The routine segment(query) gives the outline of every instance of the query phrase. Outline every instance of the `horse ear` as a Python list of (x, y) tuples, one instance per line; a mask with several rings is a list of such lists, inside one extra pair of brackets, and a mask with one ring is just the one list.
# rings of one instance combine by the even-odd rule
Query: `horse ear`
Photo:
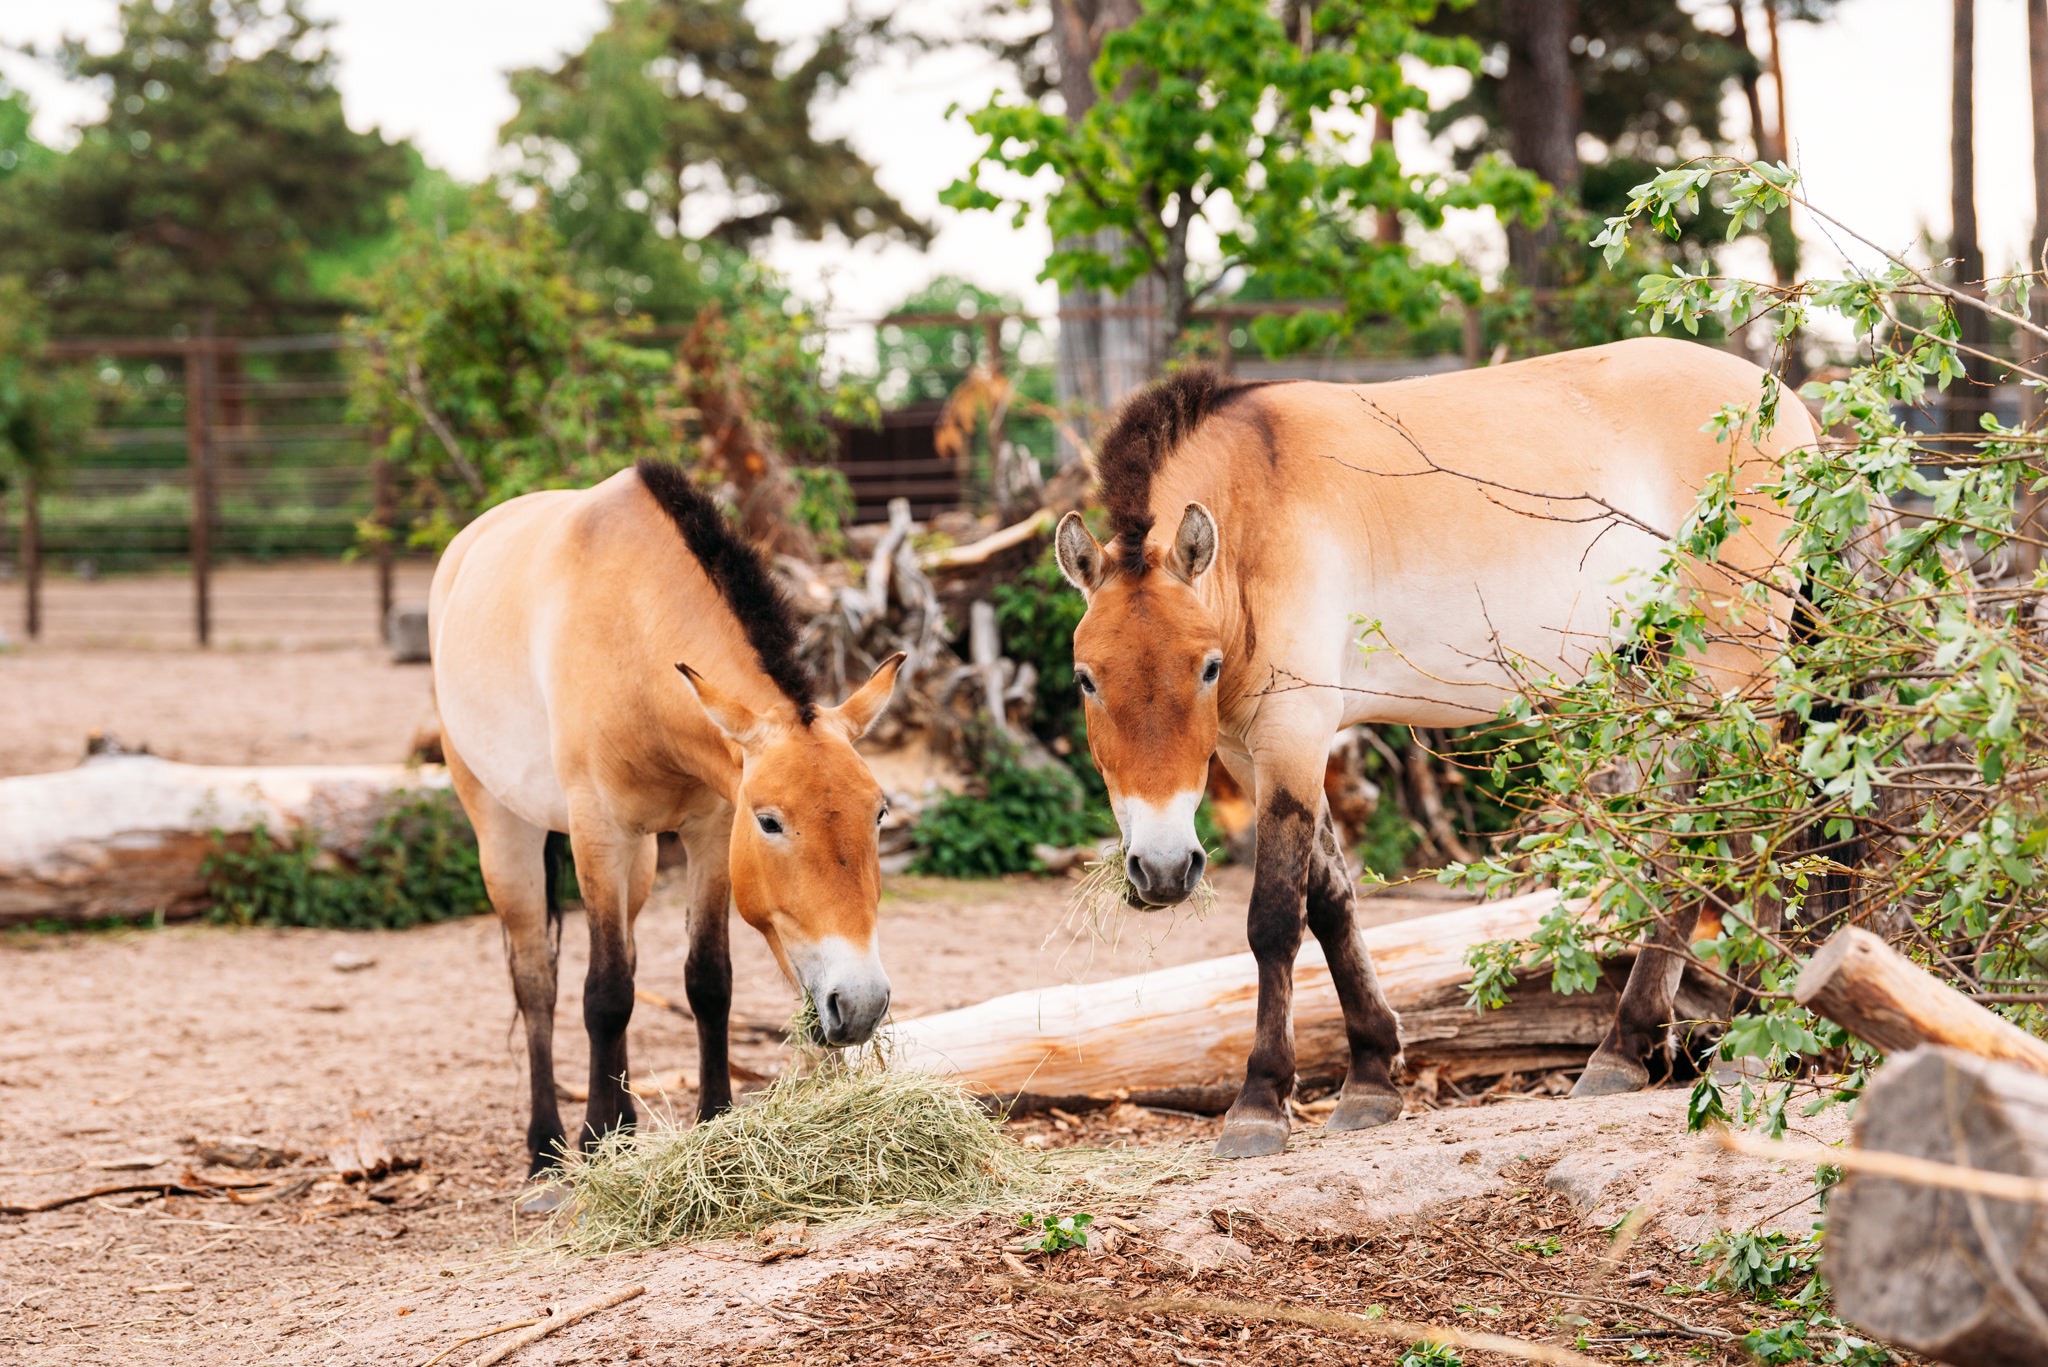
[(752, 710), (713, 685), (685, 663), (677, 662), (675, 666), (691, 691), (712, 721), (735, 743), (745, 749), (760, 738), (765, 728), (763, 719)]
[(1212, 514), (1200, 502), (1191, 502), (1186, 507), (1171, 550), (1168, 566), (1178, 577), (1192, 584), (1212, 565), (1218, 545), (1218, 530)]
[(906, 658), (905, 653), (899, 651), (880, 664), (868, 680), (831, 713), (847, 730), (849, 740), (857, 740), (864, 735), (889, 704), (900, 669)]
[(1089, 531), (1078, 512), (1067, 512), (1058, 525), (1055, 538), (1056, 559), (1063, 576), (1085, 595), (1092, 593), (1102, 580), (1106, 559), (1101, 546)]

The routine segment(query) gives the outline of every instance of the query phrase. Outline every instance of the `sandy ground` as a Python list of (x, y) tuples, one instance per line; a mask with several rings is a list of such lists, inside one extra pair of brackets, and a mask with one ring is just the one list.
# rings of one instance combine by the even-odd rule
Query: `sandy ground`
[[(1705, 1297), (1683, 1303), (1693, 1330), (1659, 1339), (1667, 1287), (1699, 1278), (1682, 1251), (1712, 1229), (1765, 1217), (1797, 1226), (1810, 1215), (1810, 1176), (1723, 1157), (1686, 1158), (1679, 1092), (1584, 1105), (1495, 1094), (1469, 1110), (1426, 1110), (1372, 1135), (1321, 1136), (1304, 1127), (1283, 1159), (1217, 1169), (1111, 1210), (1091, 1251), (1033, 1261), (1019, 1281), (1006, 1216), (810, 1232), (799, 1256), (763, 1265), (753, 1247), (711, 1246), (572, 1263), (541, 1251), (512, 1208), (524, 1167), (525, 1061), (495, 926), (486, 918), (396, 933), (174, 929), (0, 938), (0, 1206), (128, 1183), (248, 1182), (263, 1176), (209, 1163), (208, 1144), (260, 1145), (310, 1176), (270, 1202), (123, 1193), (0, 1221), (0, 1364), (422, 1364), (467, 1335), (644, 1283), (646, 1294), (519, 1352), (513, 1363), (1018, 1361), (1165, 1364), (1398, 1362), (1401, 1347), (1219, 1312), (1130, 1315), (1058, 1296), (1218, 1295), (1337, 1306), (1556, 1338), (1560, 1307), (1578, 1305), (1604, 1359), (1737, 1364), (1732, 1339), (1762, 1311)], [(68, 766), (96, 729), (182, 760), (217, 763), (399, 759), (428, 700), (428, 676), (362, 644), (301, 651), (38, 647), (0, 655), (0, 776)], [(1218, 908), (1203, 920), (1129, 922), (1118, 949), (1046, 937), (1062, 919), (1066, 885), (1048, 880), (969, 883), (891, 879), (882, 940), (901, 1016), (1054, 982), (1091, 979), (1241, 950), (1248, 874), (1222, 869)], [(790, 999), (758, 937), (735, 927), (735, 1061), (765, 1074), (779, 1069)], [(1015, 1122), (1029, 1143), (1192, 1145), (1204, 1153), (1218, 1122), (1124, 1106), (1083, 1116)], [(640, 986), (680, 1001), (684, 941), (679, 889), (664, 883), (640, 921)], [(413, 1169), (366, 1188), (320, 1175), (360, 1111)], [(631, 1028), (635, 1073), (695, 1067), (693, 1030), (680, 1017), (643, 1004)], [(572, 915), (565, 942), (557, 1047), (560, 1079), (583, 1081), (582, 927)], [(1621, 1269), (1601, 1264), (1605, 1223), (1638, 1204), (1660, 1213)], [(1442, 906), (1374, 900), (1375, 920)], [(483, 1340), (443, 1360), (466, 1365), (499, 1340)]]

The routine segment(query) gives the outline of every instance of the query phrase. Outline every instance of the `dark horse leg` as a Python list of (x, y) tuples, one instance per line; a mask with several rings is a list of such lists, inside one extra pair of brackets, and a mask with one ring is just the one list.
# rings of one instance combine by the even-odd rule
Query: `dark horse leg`
[(1342, 1007), (1349, 1048), (1348, 1072), (1337, 1104), (1324, 1128), (1337, 1131), (1371, 1128), (1400, 1118), (1403, 1101), (1392, 1079), (1392, 1068), (1400, 1053), (1399, 1020), (1385, 998), (1355, 920), (1355, 883), (1332, 815), (1325, 802), (1317, 829), (1316, 846), (1306, 886), (1307, 921), (1324, 951)]
[(1650, 1081), (1647, 1062), (1673, 1018), (1680, 979), (1690, 953), (1690, 929), (1697, 919), (1697, 907), (1689, 906), (1684, 911), (1668, 910), (1657, 918), (1652, 936), (1642, 946), (1623, 991), (1615, 1019), (1572, 1090), (1573, 1097), (1591, 1097), (1642, 1090)]
[(685, 823), (680, 834), (687, 853), (689, 941), (685, 967), (686, 994), (696, 1021), (699, 1049), (698, 1121), (708, 1120), (731, 1105), (729, 1026), (732, 979), (728, 937), (730, 893), (729, 854), (731, 812), (719, 818), (699, 817)]
[[(515, 998), (526, 1034), (530, 1087), (530, 1119), (526, 1134), (529, 1178), (556, 1167), (563, 1151), (565, 1133), (556, 1098), (552, 1038), (557, 981), (556, 958), (559, 929), (555, 926), (544, 852), (548, 834), (511, 813), (483, 788), (452, 748), (446, 755), (452, 778), (477, 835), (481, 869), (487, 892), (501, 922)], [(536, 1198), (545, 1209), (548, 1199), (544, 1192)]]
[(631, 1130), (638, 1119), (627, 1086), (627, 1030), (634, 1008), (635, 951), (632, 924), (651, 887), (656, 861), (656, 837), (620, 832), (606, 824), (579, 822), (572, 808), (571, 837), (590, 937), (590, 958), (583, 995), (583, 1013), (590, 1046), (590, 1083), (581, 1143), (586, 1153), (614, 1130)]
[[(1343, 1099), (1331, 1122), (1341, 1129), (1382, 1123), (1400, 1113), (1389, 1070), (1398, 1051), (1397, 1022), (1380, 995), (1365, 949), (1357, 940), (1348, 875), (1332, 827), (1327, 844), (1320, 844), (1319, 826), (1328, 821), (1321, 792), (1325, 739), (1318, 733), (1315, 740), (1270, 755), (1263, 750), (1250, 766), (1258, 812), (1254, 885), (1246, 925), (1259, 976), (1256, 1034), (1243, 1087), (1227, 1115), (1215, 1153), (1232, 1159), (1283, 1152), (1289, 1129), (1286, 1105), (1296, 1082), (1291, 1006), (1294, 964), (1306, 919), (1323, 943), (1345, 1013), (1352, 1054)], [(1244, 758), (1226, 754), (1226, 763), (1242, 769)]]

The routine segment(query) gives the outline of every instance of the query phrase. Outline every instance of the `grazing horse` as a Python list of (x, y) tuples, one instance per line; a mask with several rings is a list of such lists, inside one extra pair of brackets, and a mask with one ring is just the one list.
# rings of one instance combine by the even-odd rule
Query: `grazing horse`
[[(1172, 905), (1198, 885), (1206, 859), (1193, 822), (1212, 750), (1252, 798), (1258, 825), (1247, 935), (1259, 969), (1257, 1028), (1243, 1086), (1227, 1115), (1217, 1153), (1236, 1158), (1284, 1150), (1294, 1070), (1291, 973), (1305, 923), (1322, 944), (1342, 1003), (1350, 1065), (1329, 1129), (1364, 1128), (1396, 1119), (1402, 1106), (1391, 1077), (1400, 1035), (1354, 921), (1354, 880), (1322, 792), (1325, 758), (1333, 733), (1356, 722), (1449, 727), (1491, 719), (1521, 678), (1578, 675), (1613, 639), (1613, 610), (1655, 568), (1710, 477), (1729, 477), (1747, 515), (1715, 565), (1689, 571), (1718, 627), (1700, 661), (1704, 674), (1726, 689), (1757, 689), (1786, 638), (1792, 595), (1779, 565), (1785, 514), (1753, 488), (1776, 474), (1783, 454), (1818, 437), (1803, 408), (1787, 404), (1768, 437), (1720, 443), (1704, 426), (1725, 405), (1755, 406), (1762, 372), (1739, 358), (1688, 342), (1643, 338), (1490, 368), (1380, 384), (1229, 384), (1206, 370), (1187, 371), (1136, 395), (1104, 437), (1096, 465), (1114, 537), (1105, 547), (1073, 513), (1056, 530), (1057, 562), (1088, 601), (1073, 644), (1090, 743), (1123, 836), (1133, 905)], [(1644, 1057), (1670, 1015), (1682, 957), (1649, 951), (1639, 959), (1613, 1026), (1580, 1083), (1586, 1093), (1645, 1085)], [(1740, 583), (1770, 582), (1765, 603), (1740, 613), (1723, 610)], [(1685, 926), (1659, 923), (1658, 944), (1684, 949)]]
[(447, 765), (477, 834), (486, 889), (504, 927), (515, 997), (525, 1025), (530, 1071), (529, 1176), (554, 1166), (565, 1137), (555, 1098), (552, 1040), (559, 927), (552, 889), (554, 833), (566, 834), (588, 920), (591, 951), (582, 1002), (591, 1060), (583, 1146), (636, 1121), (626, 1077), (626, 1032), (634, 1004), (634, 923), (654, 881), (657, 831), (677, 830), (687, 854), (688, 937), (684, 982), (699, 1034), (699, 1119), (730, 1105), (728, 901), (765, 937), (784, 972), (817, 1007), (817, 1034), (834, 1046), (866, 1041), (891, 999), (875, 938), (880, 883), (877, 832), (885, 798), (853, 745), (888, 703), (902, 656), (891, 657), (839, 707), (821, 706), (795, 653), (797, 633), (790, 608), (757, 554), (677, 465), (645, 460), (590, 489), (531, 493), (489, 510), (457, 536), (438, 565), (429, 602), (433, 671)]

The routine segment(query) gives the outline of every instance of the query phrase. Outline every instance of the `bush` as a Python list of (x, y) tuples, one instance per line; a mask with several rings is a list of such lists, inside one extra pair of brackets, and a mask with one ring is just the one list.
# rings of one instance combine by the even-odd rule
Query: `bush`
[(280, 839), (258, 825), (244, 849), (233, 848), (224, 832), (213, 833), (213, 848), (202, 868), (211, 904), (206, 917), (215, 924), (313, 927), (331, 929), (400, 929), (489, 911), (474, 835), (452, 792), (399, 793), (397, 802), (378, 819), (356, 860), (346, 863), (320, 848), (315, 831), (302, 827), (293, 838)]
[[(1881, 926), (1905, 952), (2023, 1026), (2048, 1027), (2048, 882), (2040, 872), (2048, 825), (2037, 777), (2048, 769), (2048, 654), (2034, 613), (2045, 575), (2001, 583), (1977, 572), (2011, 549), (2040, 546), (2039, 531), (2014, 538), (2015, 499), (2048, 488), (2041, 436), (1983, 417), (1973, 431), (1922, 434), (1903, 418), (1966, 373), (1957, 310), (1980, 307), (2005, 324), (2024, 314), (2027, 275), (1991, 283), (1985, 295), (1950, 292), (1927, 270), (1898, 259), (1881, 270), (1781, 287), (1680, 270), (1643, 276), (1638, 301), (1652, 328), (1773, 314), (1781, 346), (1827, 322), (1862, 338), (1857, 365), (1802, 391), (1834, 439), (1792, 452), (1769, 495), (1792, 516), (1784, 580), (1744, 583), (1733, 606), (1754, 615), (1785, 607), (1785, 583), (1799, 583), (1798, 628), (1760, 691), (1726, 691), (1701, 662), (1718, 629), (1692, 584), (1744, 521), (1743, 497), (1726, 478), (1712, 480), (1676, 533), (1657, 581), (1621, 610), (1615, 636), (1632, 647), (1603, 653), (1580, 681), (1534, 681), (1504, 715), (1537, 730), (1539, 817), (1507, 855), (1444, 872), (1478, 891), (1541, 879), (1563, 897), (1530, 944), (1488, 947), (1474, 957), (1483, 989), (1514, 964), (1550, 963), (1558, 990), (1588, 990), (1597, 951), (1635, 938), (1658, 917), (1702, 901), (1721, 912), (1722, 935), (1696, 949), (1713, 972), (1745, 978), (1759, 992), (1722, 1039), (1722, 1055), (1759, 1059), (1771, 1083), (1739, 1088), (1739, 1116), (1781, 1131), (1796, 1093), (1809, 1096), (1808, 1111), (1857, 1092), (1870, 1052), (1792, 1002), (1788, 991), (1805, 955), (1838, 918)], [(1716, 180), (1733, 230), (1788, 207), (1797, 181), (1790, 169), (1708, 158), (1648, 181), (1597, 241), (1618, 256), (1638, 220), (1667, 232)], [(1771, 428), (1785, 396), (1771, 376), (1750, 403), (1715, 414), (1708, 427), (1729, 443)], [(1852, 1068), (1840, 1083), (1804, 1079), (1815, 1056), (1848, 1046)], [(1710, 1077), (1702, 1077), (1690, 1114), (1697, 1125), (1726, 1113)], [(1925, 512), (1891, 526), (1873, 515), (1908, 500)], [(1657, 776), (1617, 794), (1614, 773)], [(2016, 377), (2041, 383), (2039, 366), (2016, 365)]]
[(1115, 824), (1105, 805), (1088, 801), (1080, 783), (1064, 766), (1026, 767), (1015, 753), (992, 747), (982, 774), (984, 790), (981, 794), (953, 794), (922, 815), (914, 832), (917, 852), (912, 871), (950, 877), (990, 877), (1042, 868), (1031, 849), (1039, 843), (1062, 848), (1086, 844), (1115, 833)]

